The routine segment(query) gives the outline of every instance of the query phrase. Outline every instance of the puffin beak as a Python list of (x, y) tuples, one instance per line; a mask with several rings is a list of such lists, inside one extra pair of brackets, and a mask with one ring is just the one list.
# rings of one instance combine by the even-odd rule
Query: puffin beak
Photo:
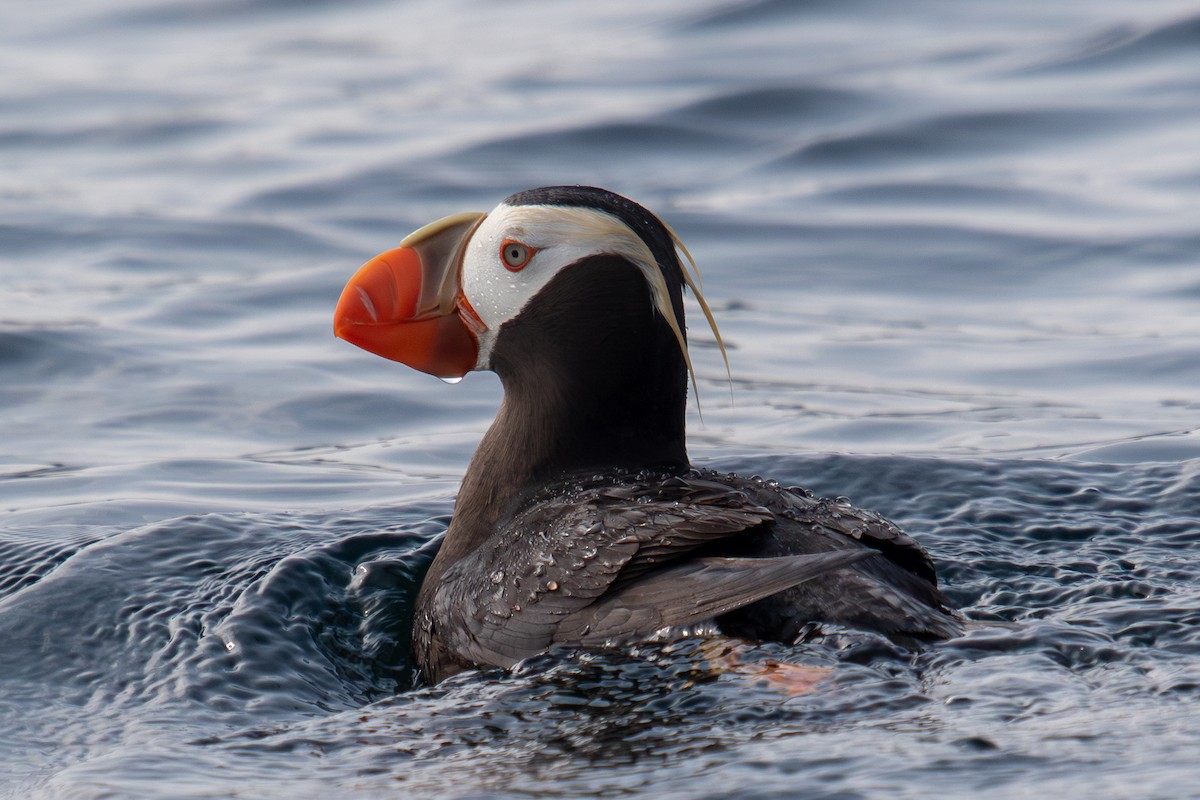
[(478, 356), (478, 335), (486, 328), (460, 292), (459, 274), (463, 253), (471, 234), (486, 215), (472, 212), (451, 216), (421, 228), (403, 240), (400, 247), (380, 254), (363, 265), (347, 283), (334, 313), (334, 335), (368, 351), (441, 378), (460, 378), (475, 367)]

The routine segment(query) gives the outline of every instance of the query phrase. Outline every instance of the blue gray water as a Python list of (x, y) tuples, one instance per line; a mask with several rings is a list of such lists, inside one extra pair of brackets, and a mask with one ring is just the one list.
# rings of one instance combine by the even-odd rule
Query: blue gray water
[[(14, 798), (415, 796), (420, 797), (1183, 797), (1200, 784), (1200, 135), (1200, 14), (1192, 2), (737, 1), (560, 3), (471, 1), (70, 0), (6, 6), (0, 34), (0, 795)], [(492, 375), (449, 386), (333, 340), (330, 315), (344, 280), (366, 259), (440, 214), (488, 208), (511, 191), (556, 182), (605, 185), (655, 208), (690, 245), (731, 350), (732, 393), (711, 336), (693, 324), (703, 417), (689, 412), (694, 460), (845, 496), (898, 521), (934, 552), (950, 595), (974, 622), (965, 637), (915, 654), (851, 633), (819, 645), (757, 647), (743, 656), (830, 667), (831, 678), (793, 698), (736, 674), (713, 674), (697, 642), (535, 658), (513, 675), (465, 674), (435, 688), (412, 688), (405, 630), (416, 581), (451, 513), (457, 482), (500, 397)]]

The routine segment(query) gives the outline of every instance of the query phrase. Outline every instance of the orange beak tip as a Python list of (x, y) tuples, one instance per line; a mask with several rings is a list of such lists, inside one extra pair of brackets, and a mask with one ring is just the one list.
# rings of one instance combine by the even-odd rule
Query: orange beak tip
[(460, 378), (474, 368), (478, 352), (477, 341), (456, 311), (446, 314), (419, 313), (417, 306), (421, 293), (423, 272), (420, 257), (412, 247), (401, 247), (376, 256), (361, 267), (343, 289), (334, 313), (334, 336), (370, 352), (442, 378)]

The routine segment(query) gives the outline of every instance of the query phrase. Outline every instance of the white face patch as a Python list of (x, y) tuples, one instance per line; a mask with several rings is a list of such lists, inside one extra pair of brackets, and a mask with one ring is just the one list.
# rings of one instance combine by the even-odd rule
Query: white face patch
[[(641, 269), (654, 304), (675, 335), (696, 392), (698, 387), (683, 331), (684, 320), (675, 317), (667, 284), (651, 250), (640, 237), (615, 216), (599, 209), (569, 206), (500, 204), (475, 229), (464, 251), (460, 277), (461, 291), (488, 329), (478, 334), (479, 355), (474, 369), (489, 370), (493, 348), (500, 326), (512, 319), (562, 270), (591, 255), (612, 255), (621, 257)], [(722, 338), (700, 288), (695, 262), (673, 231), (666, 229), (677, 250), (685, 255), (695, 274), (695, 282), (681, 264), (680, 274), (699, 305), (715, 337), (728, 373), (729, 364)], [(506, 266), (506, 258), (510, 265), (524, 265), (514, 269)]]
[[(615, 216), (596, 209), (546, 205), (512, 206), (502, 204), (487, 216), (474, 232), (464, 253), (460, 280), (463, 293), (488, 330), (480, 336), (477, 369), (488, 369), (497, 331), (506, 322), (516, 317), (530, 300), (563, 269), (589, 256), (604, 254), (621, 256), (638, 266), (646, 276), (657, 307), (668, 321), (674, 318), (665, 282), (652, 254), (643, 241)], [(521, 269), (514, 271), (506, 266), (502, 249), (506, 243), (517, 243), (533, 250), (534, 254)]]

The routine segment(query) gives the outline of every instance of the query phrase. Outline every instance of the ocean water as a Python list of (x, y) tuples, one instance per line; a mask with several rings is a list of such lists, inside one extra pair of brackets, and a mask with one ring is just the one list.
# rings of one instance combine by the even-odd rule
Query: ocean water
[[(415, 797), (891, 798), (942, 797), (1174, 798), (1200, 795), (1200, 11), (1191, 2), (779, 0), (585, 4), (475, 1), (69, 0), (6, 7), (0, 40), (0, 797)], [(513, 674), (469, 673), (432, 688), (412, 686), (406, 626), (418, 579), (451, 515), (458, 479), (500, 399), (496, 379), (479, 373), (452, 387), (333, 340), (330, 317), (343, 283), (363, 261), (444, 213), (487, 209), (514, 190), (552, 183), (599, 184), (635, 198), (665, 217), (693, 251), (731, 353), (732, 387), (705, 326), (691, 326), (701, 394), (688, 419), (695, 462), (805, 486), (887, 515), (924, 542), (971, 625), (964, 637), (913, 653), (852, 632), (817, 645), (753, 647), (741, 656), (829, 668), (829, 677), (798, 697), (710, 667), (700, 641), (535, 657)]]

